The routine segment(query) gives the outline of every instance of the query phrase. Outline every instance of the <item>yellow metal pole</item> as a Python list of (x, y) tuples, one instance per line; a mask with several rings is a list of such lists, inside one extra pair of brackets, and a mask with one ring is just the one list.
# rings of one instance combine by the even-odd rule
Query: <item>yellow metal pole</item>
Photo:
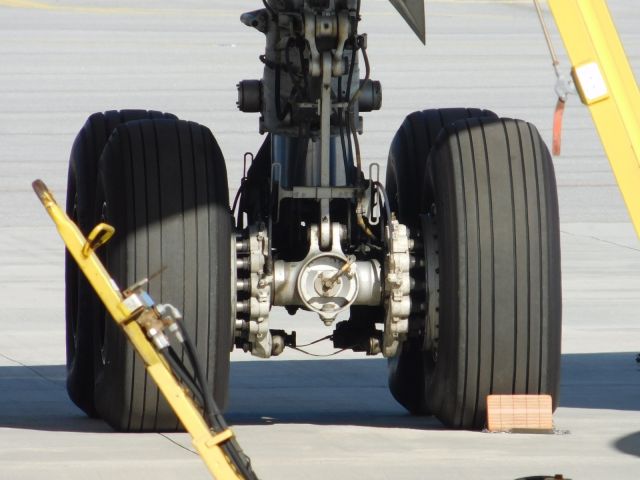
[(149, 373), (187, 431), (191, 434), (194, 446), (214, 478), (221, 480), (234, 480), (243, 478), (232, 464), (221, 448), (221, 444), (231, 439), (233, 435), (229, 429), (222, 432), (212, 433), (202, 416), (199, 409), (178, 382), (136, 321), (138, 311), (137, 305), (128, 301), (110, 276), (95, 253), (96, 246), (105, 242), (113, 233), (113, 227), (102, 224), (95, 228), (87, 240), (75, 224), (58, 205), (42, 181), (38, 180), (33, 183), (34, 189), (57, 228), (67, 248), (80, 267), (113, 318), (123, 329), (145, 364)]
[(640, 92), (605, 0), (547, 0), (570, 58), (573, 67), (572, 74), (582, 101), (588, 106), (637, 233), (640, 238)]

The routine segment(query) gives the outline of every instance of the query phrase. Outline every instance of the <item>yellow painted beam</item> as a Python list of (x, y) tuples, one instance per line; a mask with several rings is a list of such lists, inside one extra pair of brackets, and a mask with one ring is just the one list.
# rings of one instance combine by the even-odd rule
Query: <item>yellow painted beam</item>
[(589, 108), (637, 233), (640, 238), (640, 92), (605, 0), (547, 0), (573, 66), (572, 74), (582, 100)]

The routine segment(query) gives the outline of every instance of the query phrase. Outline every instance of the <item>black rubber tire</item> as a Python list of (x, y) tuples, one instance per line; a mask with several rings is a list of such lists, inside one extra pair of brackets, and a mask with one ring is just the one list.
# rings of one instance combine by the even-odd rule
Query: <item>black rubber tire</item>
[[(558, 206), (554, 169), (549, 152), (535, 127), (523, 120), (474, 118), (446, 126), (428, 158), (427, 177), (435, 199), (435, 220), (439, 244), (440, 323), (437, 362), (430, 362), (425, 381), (429, 408), (447, 427), (481, 429), (486, 423), (486, 396), (490, 394), (551, 394), (555, 409), (559, 398), (561, 323), (561, 278)], [(433, 205), (426, 199), (421, 210), (429, 212)]]
[(410, 227), (416, 227), (419, 223), (420, 205), (415, 193), (422, 191), (428, 155), (443, 127), (461, 119), (480, 117), (498, 118), (494, 112), (475, 108), (448, 108), (444, 109), (431, 109), (413, 112), (406, 117), (393, 139), (389, 154), (386, 173), (386, 188), (392, 210), (398, 214), (398, 221)]
[[(67, 391), (72, 401), (90, 416), (96, 416), (93, 388), (94, 383), (93, 360), (93, 322), (99, 313), (97, 301), (92, 289), (68, 252), (65, 251), (66, 360), (67, 372)], [(67, 189), (66, 212), (79, 226), (86, 236), (95, 225), (94, 210), (96, 181), (98, 161), (109, 136), (115, 127), (127, 121), (149, 118), (177, 118), (173, 115), (155, 111), (134, 110), (100, 112), (91, 115), (77, 135), (73, 144), (70, 156)]]
[[(176, 120), (144, 120), (124, 124), (114, 130), (100, 159), (97, 210), (104, 219), (116, 228), (116, 234), (104, 251), (107, 268), (121, 288), (145, 277), (152, 277), (147, 289), (157, 303), (173, 303), (183, 314), (185, 324), (196, 346), (198, 357), (218, 405), (224, 409), (227, 399), (231, 334), (231, 227), (226, 170), (222, 154), (211, 132), (198, 124)], [(96, 335), (98, 341), (95, 385), (96, 407), (101, 417), (118, 431), (166, 431), (180, 428), (177, 419), (151, 379), (145, 373), (144, 366), (111, 318), (105, 316)]]
[[(419, 192), (423, 191), (426, 166), (429, 153), (443, 127), (461, 119), (478, 117), (499, 118), (491, 111), (474, 108), (448, 108), (417, 111), (407, 116), (393, 139), (388, 159), (386, 177), (386, 188), (391, 208), (398, 216), (399, 221), (413, 229), (419, 228), (420, 198)], [(422, 343), (416, 339), (404, 343), (398, 355), (389, 360), (389, 388), (395, 399), (412, 413), (425, 415), (429, 413), (427, 405), (424, 381), (425, 373), (422, 362)], [(432, 198), (430, 192), (424, 192), (428, 198)]]

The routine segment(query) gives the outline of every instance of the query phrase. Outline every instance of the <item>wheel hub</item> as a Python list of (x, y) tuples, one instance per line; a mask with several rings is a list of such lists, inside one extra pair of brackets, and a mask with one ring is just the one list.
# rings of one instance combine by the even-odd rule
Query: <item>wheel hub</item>
[[(331, 324), (337, 315), (347, 309), (356, 299), (359, 288), (358, 277), (353, 270), (355, 266), (351, 260), (345, 256), (334, 253), (329, 253), (316, 256), (305, 263), (298, 277), (298, 291), (300, 298), (305, 306), (318, 314), (325, 323)], [(342, 270), (346, 265), (348, 269), (343, 275), (340, 275)]]

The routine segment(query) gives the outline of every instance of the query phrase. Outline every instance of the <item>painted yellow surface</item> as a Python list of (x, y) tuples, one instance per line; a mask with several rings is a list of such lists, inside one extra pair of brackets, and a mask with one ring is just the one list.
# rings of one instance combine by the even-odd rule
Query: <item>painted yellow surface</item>
[[(598, 66), (606, 87), (606, 94), (602, 95), (592, 102), (583, 98), (590, 111), (637, 233), (640, 238), (640, 91), (607, 6), (605, 0), (549, 0), (548, 2), (574, 69), (574, 78), (578, 82), (575, 69), (594, 63)], [(585, 89), (578, 85), (579, 90)]]

